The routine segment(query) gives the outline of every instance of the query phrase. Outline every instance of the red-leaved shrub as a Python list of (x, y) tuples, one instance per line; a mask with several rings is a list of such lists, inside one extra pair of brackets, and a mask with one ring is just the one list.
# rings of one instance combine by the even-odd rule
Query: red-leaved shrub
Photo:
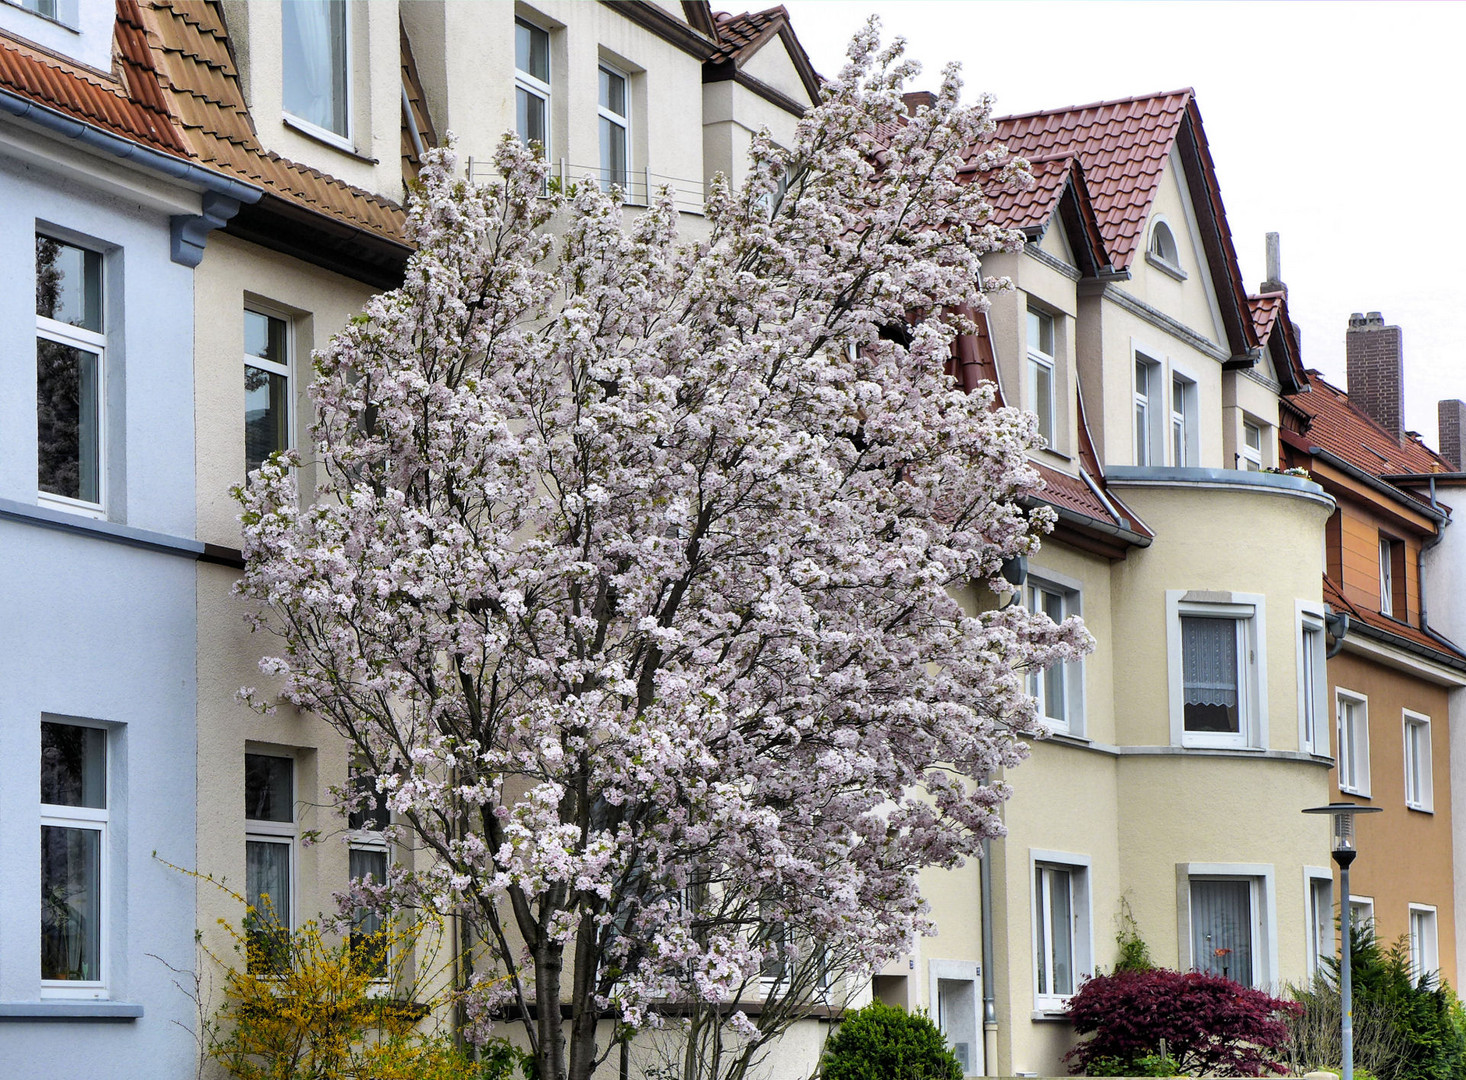
[(1145, 971), (1127, 971), (1086, 979), (1068, 1004), (1067, 1014), (1078, 1034), (1093, 1036), (1064, 1056), (1073, 1073), (1086, 1072), (1090, 1064), (1106, 1059), (1123, 1063), (1159, 1053), (1164, 1039), (1165, 1051), (1187, 1074), (1225, 1076), (1260, 1076), (1283, 1069), (1275, 1058), (1289, 1037), (1282, 1017), (1302, 1010), (1296, 1003), (1284, 1001), (1219, 976), (1157, 969)]

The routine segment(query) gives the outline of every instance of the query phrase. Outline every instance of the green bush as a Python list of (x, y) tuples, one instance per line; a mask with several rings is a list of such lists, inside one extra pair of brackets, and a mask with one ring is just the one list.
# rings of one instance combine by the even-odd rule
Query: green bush
[(827, 1044), (822, 1060), (821, 1080), (961, 1080), (963, 1075), (961, 1065), (948, 1047), (945, 1037), (927, 1015), (919, 1012), (912, 1014), (876, 1001), (856, 1012), (847, 1015)]
[[(1086, 1075), (1090, 1077), (1175, 1077), (1181, 1075), (1181, 1065), (1165, 1054), (1142, 1055), (1135, 1060), (1126, 1060), (1119, 1058), (1102, 1058), (1090, 1062), (1087, 1068)], [(1356, 1080), (1360, 1079), (1356, 1073)]]

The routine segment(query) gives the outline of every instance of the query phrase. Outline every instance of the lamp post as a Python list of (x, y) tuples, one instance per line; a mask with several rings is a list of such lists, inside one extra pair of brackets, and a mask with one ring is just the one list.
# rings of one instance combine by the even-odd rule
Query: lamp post
[(1349, 869), (1358, 854), (1353, 819), (1356, 814), (1380, 812), (1381, 808), (1338, 801), (1325, 806), (1305, 809), (1303, 813), (1331, 815), (1333, 821), (1332, 840), (1332, 857), (1340, 869), (1342, 949), (1340, 969), (1340, 985), (1342, 1024), (1342, 1080), (1353, 1080), (1352, 965), (1352, 913), (1349, 906)]

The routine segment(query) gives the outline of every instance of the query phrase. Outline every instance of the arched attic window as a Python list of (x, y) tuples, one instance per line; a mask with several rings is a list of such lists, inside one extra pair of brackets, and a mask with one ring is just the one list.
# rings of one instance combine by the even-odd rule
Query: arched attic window
[(1146, 251), (1146, 260), (1166, 274), (1179, 280), (1185, 280), (1187, 276), (1180, 266), (1177, 244), (1170, 226), (1163, 220), (1156, 220), (1152, 227), (1150, 238)]
[(1163, 221), (1157, 221), (1153, 227), (1152, 232), (1149, 253), (1159, 259), (1175, 266), (1179, 264), (1177, 249), (1174, 237), (1168, 225)]

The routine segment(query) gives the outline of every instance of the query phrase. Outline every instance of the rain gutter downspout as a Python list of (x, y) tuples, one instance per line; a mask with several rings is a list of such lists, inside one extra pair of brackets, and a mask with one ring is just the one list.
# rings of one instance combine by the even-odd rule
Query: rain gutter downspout
[[(981, 844), (979, 867), (981, 929), (981, 970), (982, 974), (984, 1075), (993, 1075), (993, 1063), (996, 1046), (996, 1025), (995, 982), (991, 965), (994, 954), (992, 902), (991, 839), (985, 836)], [(992, 777), (985, 773), (983, 783), (988, 783)], [(988, 1037), (991, 1032), (994, 1037), (990, 1047)]]
[(74, 140), (83, 146), (189, 186), (202, 189), (203, 197), (200, 215), (180, 214), (170, 216), (170, 256), (174, 262), (193, 268), (201, 261), (208, 232), (225, 225), (238, 211), (241, 205), (257, 203), (264, 193), (262, 188), (221, 174), (181, 157), (148, 147), (0, 87), (0, 112), (35, 125), (50, 134)]

